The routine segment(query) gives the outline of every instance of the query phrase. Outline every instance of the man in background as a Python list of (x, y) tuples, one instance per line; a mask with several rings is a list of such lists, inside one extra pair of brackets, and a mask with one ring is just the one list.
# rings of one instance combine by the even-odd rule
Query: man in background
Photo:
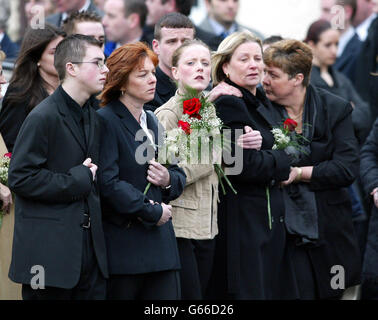
[(264, 36), (258, 31), (241, 25), (236, 21), (236, 17), (238, 13), (240, 3), (239, 0), (204, 0), (207, 8), (208, 14), (199, 26), (206, 31), (215, 35), (222, 38), (222, 40), (234, 32), (243, 30), (247, 30), (251, 32), (256, 36), (263, 40)]
[[(146, 0), (146, 3), (148, 10), (146, 25), (144, 29), (144, 37), (149, 41), (148, 43), (152, 45), (152, 41), (154, 38), (154, 30), (155, 26), (162, 17), (169, 13), (174, 13), (174, 12), (189, 16), (193, 5), (193, 0)], [(220, 43), (222, 39), (216, 37), (215, 38), (213, 34), (206, 31), (199, 27), (195, 26), (195, 31), (196, 37), (206, 43), (211, 49), (215, 51)]]
[(104, 28), (101, 21), (101, 17), (94, 12), (88, 11), (82, 12), (76, 12), (71, 15), (65, 20), (64, 20), (62, 28), (63, 28), (67, 35), (76, 34), (80, 34), (90, 36), (92, 36), (102, 43), (102, 48), (104, 51), (105, 37), (105, 33)]
[(46, 18), (46, 22), (54, 25), (60, 27), (65, 19), (66, 19), (72, 14), (77, 11), (81, 12), (84, 11), (92, 11), (96, 13), (101, 16), (103, 15), (103, 12), (94, 5), (92, 1), (88, 0), (54, 0), (56, 4), (56, 10), (59, 12), (51, 15)]
[(144, 27), (147, 15), (147, 8), (143, 0), (107, 0), (104, 7), (105, 13), (102, 22), (104, 26), (107, 42), (105, 46), (105, 56), (109, 56), (115, 49), (127, 43), (131, 43), (139, 41), (147, 42), (143, 35), (143, 27)]

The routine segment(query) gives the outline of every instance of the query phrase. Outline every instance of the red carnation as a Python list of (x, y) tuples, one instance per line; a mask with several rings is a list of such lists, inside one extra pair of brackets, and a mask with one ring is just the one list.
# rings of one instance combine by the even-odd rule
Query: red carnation
[(188, 114), (190, 116), (198, 113), (201, 108), (201, 103), (199, 99), (197, 98), (193, 98), (189, 100), (185, 100), (183, 103), (183, 112), (184, 114)]
[(11, 158), (12, 153), (8, 153), (4, 154), (4, 158), (5, 157)]
[(297, 123), (297, 122), (292, 119), (288, 118), (287, 118), (284, 123), (283, 126), (285, 127), (283, 128), (290, 131), (294, 131), (298, 124)]
[(178, 127), (182, 129), (188, 136), (191, 132), (190, 124), (188, 122), (180, 121), (178, 123)]

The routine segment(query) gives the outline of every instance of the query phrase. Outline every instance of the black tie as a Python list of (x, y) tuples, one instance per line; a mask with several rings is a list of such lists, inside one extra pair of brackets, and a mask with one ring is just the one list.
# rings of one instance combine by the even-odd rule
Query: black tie
[(90, 130), (89, 113), (89, 106), (87, 105), (85, 106), (84, 106), (82, 110), (83, 110), (83, 119), (84, 127), (85, 137), (87, 148), (89, 144), (89, 134)]

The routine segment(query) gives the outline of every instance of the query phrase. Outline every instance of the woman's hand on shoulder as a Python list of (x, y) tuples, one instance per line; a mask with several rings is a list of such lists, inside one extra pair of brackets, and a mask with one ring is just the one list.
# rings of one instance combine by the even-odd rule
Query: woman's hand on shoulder
[(238, 97), (242, 97), (242, 94), (240, 90), (224, 82), (221, 82), (209, 92), (207, 98), (208, 96), (209, 101), (213, 102), (221, 96), (226, 95), (232, 95)]
[(250, 127), (249, 126), (245, 126), (244, 128), (245, 134), (241, 135), (238, 139), (237, 142), (238, 146), (244, 149), (249, 149), (260, 150), (262, 145), (262, 141), (263, 139), (261, 135), (260, 131), (254, 130)]

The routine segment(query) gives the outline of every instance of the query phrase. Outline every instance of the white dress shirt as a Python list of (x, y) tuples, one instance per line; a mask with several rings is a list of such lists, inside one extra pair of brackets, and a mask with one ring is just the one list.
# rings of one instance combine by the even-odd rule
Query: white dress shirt
[(368, 35), (368, 31), (370, 26), (373, 21), (377, 16), (376, 12), (375, 14), (374, 12), (373, 14), (358, 26), (356, 27), (356, 31), (361, 41), (365, 41)]
[(140, 117), (140, 125), (146, 134), (151, 143), (151, 144), (154, 148), (156, 151), (156, 148), (153, 137), (149, 130), (147, 126), (147, 115), (145, 111), (143, 110), (142, 109), (142, 113)]

